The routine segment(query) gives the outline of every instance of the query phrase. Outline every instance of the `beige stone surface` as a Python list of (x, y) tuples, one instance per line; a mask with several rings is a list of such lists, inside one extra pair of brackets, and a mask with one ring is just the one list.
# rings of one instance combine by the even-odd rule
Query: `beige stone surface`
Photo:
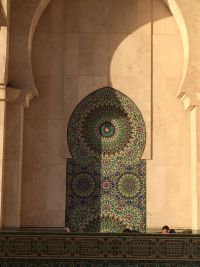
[(192, 227), (196, 232), (200, 227), (200, 216), (199, 212), (200, 204), (200, 191), (199, 187), (200, 179), (200, 135), (198, 134), (200, 129), (200, 108), (198, 107), (197, 107), (192, 110), (191, 115), (191, 192), (192, 212)]
[(79, 44), (80, 40), (79, 39), (79, 35), (76, 33), (67, 33), (63, 36), (65, 36), (64, 45), (65, 43), (64, 60), (65, 60), (64, 65), (64, 74), (67, 75), (78, 75), (79, 71)]
[(19, 132), (20, 124), (20, 120), (19, 122), (20, 114), (20, 110), (19, 105), (17, 105), (7, 104), (6, 113), (6, 120), (9, 121), (9, 124), (7, 124), (5, 137), (6, 143), (10, 144), (11, 145), (6, 145), (5, 150), (5, 160), (11, 161), (17, 161), (19, 156), (19, 152), (20, 134), (20, 130)]
[[(40, 59), (38, 63), (33, 60), (32, 66), (34, 70), (35, 75), (39, 75), (43, 76), (46, 75), (50, 75), (51, 71), (50, 65), (51, 63), (50, 58), (51, 60), (50, 48), (51, 42), (50, 44), (51, 38), (51, 37), (48, 33), (40, 32), (42, 33), (37, 35), (37, 39), (34, 40), (34, 47), (32, 55), (33, 58), (36, 57), (35, 54)], [(38, 91), (40, 87), (36, 85), (38, 89)], [(43, 49), (40, 48), (43, 47)], [(45, 54), (44, 52), (45, 50)]]
[(54, 120), (58, 120), (65, 119), (64, 108), (65, 103), (63, 98), (64, 90), (65, 77), (63, 75), (60, 79), (59, 77), (55, 75), (56, 76), (51, 76), (49, 88), (48, 92), (49, 96), (49, 103), (48, 108), (49, 114), (48, 118)]
[(8, 35), (9, 7), (8, 9), (9, 2), (6, 0), (2, 0), (4, 1), (0, 1), (0, 24), (1, 22), (0, 29), (0, 226), (2, 226), (3, 220), (3, 199), (4, 183), (3, 185), (4, 177), (4, 165), (5, 161), (4, 157), (5, 143), (5, 115), (6, 105), (5, 101), (6, 97), (6, 86), (7, 82), (8, 60)]
[(178, 27), (174, 27), (174, 18), (171, 13), (170, 17), (169, 14), (169, 8), (165, 5), (163, 1), (158, 0), (154, 0), (153, 9), (154, 23), (153, 28), (154, 34), (178, 34), (179, 30)]
[[(163, 225), (168, 225), (174, 228), (190, 228), (192, 221), (191, 204), (191, 180), (190, 175), (191, 167), (190, 162), (191, 158), (190, 151), (191, 147), (190, 138), (190, 113), (185, 112), (181, 103), (174, 97), (180, 84), (183, 70), (183, 48), (177, 26), (174, 19), (169, 13), (163, 2), (155, 0), (154, 1), (153, 47), (153, 130), (153, 160), (147, 162), (147, 224), (149, 228), (159, 228)], [(162, 15), (165, 18), (160, 20), (156, 19)]]
[(182, 46), (180, 38), (181, 37), (177, 34), (155, 34), (154, 37), (154, 51), (155, 55), (154, 58), (154, 62), (155, 62), (153, 71), (155, 76), (158, 77), (177, 77), (181, 78), (183, 62), (183, 53), (177, 52), (178, 51), (182, 51)]
[(0, 84), (4, 84), (7, 77), (7, 72), (6, 74), (7, 66), (7, 41), (7, 27), (1, 27), (0, 30), (0, 71)]
[(67, 128), (66, 121), (64, 120), (49, 120), (48, 123), (48, 164), (52, 165), (57, 164), (64, 164), (66, 163), (66, 159), (63, 158), (66, 144), (67, 134)]
[(6, 117), (5, 141), (5, 149), (4, 170), (4, 174), (3, 187), (6, 192), (3, 196), (3, 220), (2, 224), (6, 226), (20, 226), (21, 197), (22, 169), (22, 153), (23, 127), (24, 111), (22, 106), (16, 103), (7, 103), (6, 110)]
[(54, 33), (64, 33), (65, 31), (65, 10), (66, 12), (65, 5), (66, 0), (59, 0), (55, 1), (52, 1), (51, 5), (52, 7), (53, 8), (49, 9), (51, 15), (51, 19), (50, 23), (51, 27), (51, 32)]
[[(47, 209), (48, 210), (65, 210), (65, 202), (62, 200), (65, 199), (66, 191), (65, 192), (66, 182), (65, 178), (66, 172), (66, 163), (65, 161), (63, 165), (53, 165), (49, 166), (48, 171), (47, 193), (46, 201)], [(65, 215), (63, 212), (63, 220), (65, 216)]]
[(22, 221), (24, 226), (30, 226), (30, 223), (32, 226), (43, 227), (63, 227), (65, 223), (65, 217), (64, 219), (65, 210), (60, 210), (56, 209), (54, 210), (52, 209), (47, 211), (45, 210), (37, 210), (31, 209), (29, 210), (24, 210), (24, 213), (21, 214), (21, 221)]
[[(47, 165), (41, 164), (37, 164), (39, 165), (23, 167), (23, 179), (22, 196), (22, 200), (21, 213), (23, 217), (24, 210), (40, 210), (42, 215), (43, 210), (47, 209), (46, 208), (47, 185), (48, 177), (48, 169)], [(23, 220), (21, 223), (23, 224)], [(23, 189), (26, 188), (26, 190)]]

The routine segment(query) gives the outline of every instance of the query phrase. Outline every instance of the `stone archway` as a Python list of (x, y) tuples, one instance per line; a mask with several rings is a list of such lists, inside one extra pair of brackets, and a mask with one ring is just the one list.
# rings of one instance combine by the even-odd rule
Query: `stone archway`
[[(187, 75), (189, 66), (189, 46), (192, 42), (189, 42), (188, 33), (188, 28), (186, 24), (186, 21), (183, 15), (182, 11), (184, 11), (184, 4), (178, 2), (181, 2), (178, 0), (163, 0), (169, 8), (173, 15), (176, 21), (181, 34), (184, 51), (184, 66), (182, 75), (182, 79), (179, 88), (177, 88), (177, 97), (181, 98), (185, 93), (185, 89), (181, 89), (184, 87), (183, 85)], [(52, 0), (41, 0), (37, 7), (37, 8), (32, 19), (29, 35), (28, 42), (28, 52), (30, 63), (30, 67), (31, 65), (31, 53), (33, 37), (38, 23), (43, 13)], [(185, 102), (185, 106), (189, 105)], [(188, 98), (186, 100), (188, 103)], [(186, 9), (187, 7), (185, 3)], [(33, 76), (32, 79), (34, 80)], [(31, 72), (32, 74), (32, 69)]]

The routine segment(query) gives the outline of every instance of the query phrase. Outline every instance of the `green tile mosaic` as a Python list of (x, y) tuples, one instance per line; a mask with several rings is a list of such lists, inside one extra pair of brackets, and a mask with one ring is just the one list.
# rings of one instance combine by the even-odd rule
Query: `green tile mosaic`
[(69, 121), (67, 139), (72, 158), (67, 161), (66, 204), (66, 225), (73, 231), (84, 232), (84, 231), (107, 232), (120, 232), (126, 227), (143, 232), (145, 231), (146, 212), (146, 200), (145, 196), (146, 178), (146, 166), (145, 161), (140, 159), (144, 150), (146, 139), (146, 135), (145, 124), (141, 113), (132, 100), (120, 92), (112, 88), (106, 87), (98, 90), (85, 97), (75, 109)]

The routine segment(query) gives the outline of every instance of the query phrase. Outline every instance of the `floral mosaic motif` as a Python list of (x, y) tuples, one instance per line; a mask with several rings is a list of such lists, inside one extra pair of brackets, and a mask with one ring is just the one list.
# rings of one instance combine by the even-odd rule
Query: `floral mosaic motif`
[(145, 126), (143, 118), (139, 110), (136, 106), (129, 98), (118, 91), (107, 87), (98, 90), (84, 98), (75, 109), (70, 119), (68, 127), (68, 144), (72, 155), (72, 159), (68, 159), (67, 168), (67, 186), (66, 209), (66, 226), (70, 227), (72, 231), (120, 232), (126, 227), (143, 232), (145, 231), (146, 205), (145, 193), (146, 165), (144, 160), (140, 160), (145, 146)]
[(111, 171), (110, 175), (100, 178), (103, 185), (101, 189), (101, 213), (105, 215), (112, 213), (116, 215), (123, 223), (126, 227), (143, 232), (145, 231), (145, 208), (146, 204), (145, 195), (145, 172), (142, 176), (139, 172), (142, 163), (144, 170), (145, 166), (145, 161), (139, 160), (141, 161), (136, 161), (131, 164), (127, 165), (121, 166), (119, 171), (112, 173)]
[(133, 197), (138, 194), (138, 193), (140, 189), (140, 182), (137, 176), (127, 175), (123, 175), (125, 176), (122, 176), (118, 183), (118, 189), (121, 194), (126, 197), (129, 198)]

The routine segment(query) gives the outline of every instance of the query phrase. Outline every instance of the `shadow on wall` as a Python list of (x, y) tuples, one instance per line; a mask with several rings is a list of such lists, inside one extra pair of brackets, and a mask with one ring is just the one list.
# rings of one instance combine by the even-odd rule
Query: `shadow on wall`
[(145, 145), (146, 134), (144, 121), (140, 112), (134, 103), (126, 96), (114, 89), (105, 87), (94, 92), (84, 98), (75, 109), (71, 117), (68, 127), (68, 143), (72, 157), (67, 163), (67, 179), (66, 214), (66, 224), (72, 231), (81, 232), (120, 232), (125, 228), (133, 229), (144, 232), (146, 227), (146, 207), (145, 198), (146, 178), (145, 161), (140, 159), (143, 153)]

